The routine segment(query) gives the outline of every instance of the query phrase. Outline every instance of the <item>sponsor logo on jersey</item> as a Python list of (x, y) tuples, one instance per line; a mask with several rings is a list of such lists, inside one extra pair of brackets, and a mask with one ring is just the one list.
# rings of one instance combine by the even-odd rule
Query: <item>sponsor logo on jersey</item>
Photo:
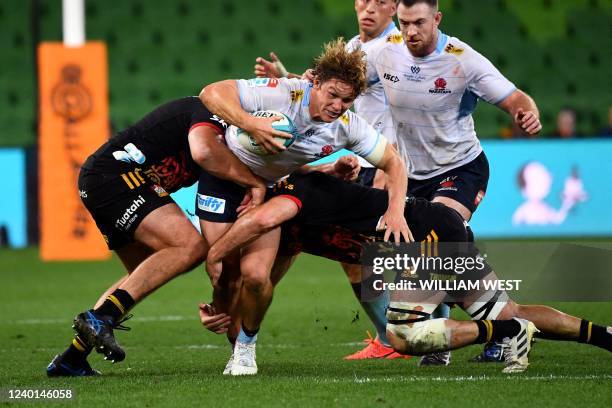
[(410, 67), (410, 72), (408, 73), (404, 73), (403, 75), (406, 80), (413, 82), (421, 82), (425, 80), (427, 76), (421, 75), (419, 75), (421, 70), (422, 69), (418, 66), (414, 65)]
[(126, 184), (131, 190), (145, 184), (145, 179), (142, 177), (140, 168), (136, 168), (133, 172), (124, 173), (120, 175)]
[(313, 136), (316, 132), (315, 130), (311, 128), (304, 132), (304, 136), (307, 137)]
[(211, 119), (215, 121), (221, 125), (224, 130), (226, 130), (228, 126), (227, 122), (221, 118), (216, 115), (213, 115)]
[(157, 184), (155, 184), (151, 186), (151, 188), (159, 197), (163, 197), (168, 196), (168, 194), (166, 190), (162, 187)]
[(226, 199), (223, 199), (214, 197), (201, 194), (197, 194), (197, 205), (200, 210), (213, 213), (219, 214), (223, 214), (225, 210)]
[(323, 147), (322, 145), (321, 152), (314, 155), (316, 156), (314, 157), (321, 158), (328, 156), (334, 152), (334, 150), (333, 145), (324, 145)]
[(392, 43), (396, 44), (400, 44), (403, 42), (403, 38), (401, 34), (393, 34), (388, 36), (386, 41)]
[(458, 190), (456, 186), (455, 185), (455, 181), (457, 177), (458, 176), (450, 176), (440, 181), (439, 186), (441, 187), (436, 191), (456, 191)]
[(129, 163), (129, 162), (133, 161), (139, 164), (144, 164), (146, 157), (133, 143), (129, 143), (124, 146), (124, 151), (117, 151), (113, 152), (113, 156), (116, 160), (125, 162)]
[(485, 191), (483, 190), (479, 190), (475, 198), (475, 199), (474, 203), (476, 207), (477, 206), (480, 204), (483, 199), (485, 195)]
[(384, 73), (383, 78), (390, 81), (393, 83), (399, 82), (400, 79), (397, 76), (386, 73)]
[(254, 78), (247, 81), (247, 85), (250, 87), (269, 87), (273, 88), (277, 86), (279, 82), (278, 79), (274, 78)]
[(292, 90), (290, 93), (291, 102), (293, 103), (301, 101), (304, 95), (304, 90)]
[(456, 47), (452, 44), (448, 44), (445, 48), (445, 52), (456, 55), (461, 55), (464, 51), (464, 49)]
[(79, 194), (80, 198), (87, 198), (88, 196), (86, 191), (84, 190), (79, 190)]
[(434, 84), (435, 88), (429, 90), (429, 93), (434, 94), (447, 94), (451, 93), (451, 90), (446, 89), (447, 83), (447, 82), (444, 78), (440, 77), (434, 81)]
[(146, 201), (140, 194), (137, 199), (133, 200), (132, 204), (128, 207), (120, 218), (116, 220), (115, 225), (118, 229), (126, 231), (133, 223), (137, 218), (136, 212)]
[(346, 125), (348, 125), (350, 120), (348, 114), (346, 112), (342, 115), (341, 115), (339, 119)]

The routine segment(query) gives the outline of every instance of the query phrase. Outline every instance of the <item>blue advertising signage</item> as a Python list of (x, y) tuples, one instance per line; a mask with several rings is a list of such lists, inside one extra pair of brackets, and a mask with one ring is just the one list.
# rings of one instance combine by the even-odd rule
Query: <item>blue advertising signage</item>
[(543, 237), (566, 236), (570, 237), (591, 236), (612, 236), (612, 217), (609, 212), (612, 201), (612, 189), (606, 178), (612, 173), (612, 140), (563, 140), (499, 141), (483, 143), (490, 165), (490, 178), (487, 193), (470, 224), (480, 237)]
[(0, 202), (0, 227), (5, 227), (8, 234), (9, 246), (19, 248), (27, 245), (26, 188), (25, 153), (23, 149), (13, 148), (2, 148), (0, 151), (0, 172), (5, 175), (2, 188), (3, 196)]

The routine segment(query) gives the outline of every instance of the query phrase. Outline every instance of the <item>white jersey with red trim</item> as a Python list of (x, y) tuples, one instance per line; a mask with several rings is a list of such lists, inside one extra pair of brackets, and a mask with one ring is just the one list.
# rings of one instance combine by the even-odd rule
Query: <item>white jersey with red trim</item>
[(465, 43), (456, 38), (448, 36), (439, 31), (437, 47), (433, 53), (423, 58), (415, 57), (410, 53), (400, 35), (390, 35), (384, 44), (370, 51), (368, 61), (369, 81), (382, 81), (392, 116), (399, 153), (408, 165), (409, 177), (416, 179), (428, 179), (474, 160), (483, 150), (476, 135), (472, 114), (479, 98), (493, 104), (498, 104), (517, 89), (495, 68), (492, 63)]
[(340, 118), (330, 123), (316, 121), (311, 118), (309, 110), (310, 93), (313, 85), (306, 80), (281, 78), (281, 79), (257, 78), (248, 80), (236, 80), (242, 108), (249, 113), (264, 110), (273, 110), (285, 114), (294, 122), (299, 134), (295, 142), (279, 155), (258, 155), (246, 149), (238, 142), (236, 126), (230, 126), (226, 134), (226, 142), (231, 151), (256, 174), (269, 181), (273, 182), (289, 174), (304, 165), (322, 158), (344, 148), (352, 151), (376, 166), (381, 159), (387, 143), (386, 138), (377, 131), (362, 118), (349, 111), (345, 112)]

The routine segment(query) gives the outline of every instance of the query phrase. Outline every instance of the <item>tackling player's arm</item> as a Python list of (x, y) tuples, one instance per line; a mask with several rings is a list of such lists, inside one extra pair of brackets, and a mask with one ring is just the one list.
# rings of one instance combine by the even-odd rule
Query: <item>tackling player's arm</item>
[(385, 148), (384, 154), (378, 163), (374, 163), (378, 169), (384, 171), (386, 178), (386, 186), (389, 196), (389, 203), (388, 208), (381, 220), (381, 227), (386, 229), (384, 236), (385, 242), (389, 239), (392, 233), (395, 242), (399, 242), (402, 236), (406, 242), (413, 242), (414, 240), (411, 232), (404, 216), (405, 202), (407, 191), (408, 176), (405, 164), (393, 146), (388, 143)]
[(250, 169), (243, 163), (222, 143), (217, 138), (217, 132), (212, 128), (208, 126), (199, 126), (193, 128), (189, 133), (188, 138), (191, 154), (194, 161), (203, 169), (214, 176), (231, 181), (246, 187), (249, 189), (250, 201), (251, 206), (261, 204), (264, 200), (266, 189), (266, 184), (261, 178), (252, 173)]
[(199, 96), (201, 100), (210, 111), (222, 118), (228, 123), (244, 130), (270, 153), (277, 153), (286, 149), (283, 144), (275, 140), (274, 137), (289, 138), (293, 138), (290, 134), (276, 130), (272, 127), (272, 123), (282, 118), (277, 117), (261, 118), (254, 117), (248, 112), (244, 110), (241, 104), (239, 91), (235, 80), (225, 80), (208, 85), (204, 87)]
[(303, 165), (298, 171), (302, 173), (307, 173), (316, 171), (331, 175), (340, 179), (348, 181), (355, 181), (359, 174), (361, 167), (356, 156), (351, 155), (347, 155), (341, 157), (334, 162), (315, 165)]
[(515, 123), (528, 135), (536, 135), (542, 128), (539, 116), (540, 118), (539, 111), (533, 99), (529, 95), (522, 91), (517, 89), (502, 101), (497, 106), (509, 113), (512, 117)]

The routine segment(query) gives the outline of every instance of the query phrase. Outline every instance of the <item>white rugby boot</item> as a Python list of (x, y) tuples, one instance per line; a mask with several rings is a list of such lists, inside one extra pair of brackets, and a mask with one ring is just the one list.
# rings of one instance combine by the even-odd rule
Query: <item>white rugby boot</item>
[(223, 374), (224, 375), (230, 375), (234, 360), (234, 353), (232, 350), (232, 353), (224, 369)]
[(249, 375), (253, 375), (257, 374), (256, 353), (256, 344), (247, 344), (237, 341), (235, 345), (233, 357), (233, 363), (231, 369), (231, 376)]
[(532, 322), (524, 319), (514, 318), (521, 326), (520, 332), (513, 338), (503, 338), (504, 350), (504, 356), (506, 367), (501, 371), (504, 373), (517, 373), (524, 372), (529, 366), (528, 356), (530, 351), (533, 337), (534, 334), (539, 331)]

